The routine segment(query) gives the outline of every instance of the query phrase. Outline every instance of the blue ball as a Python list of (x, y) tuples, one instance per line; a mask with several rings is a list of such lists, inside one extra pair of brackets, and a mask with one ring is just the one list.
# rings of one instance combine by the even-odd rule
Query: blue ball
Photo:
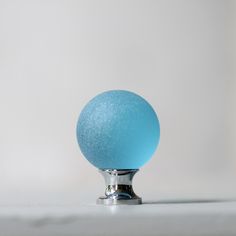
[(77, 125), (77, 138), (80, 148), (86, 159), (96, 167), (100, 169), (137, 169), (144, 165), (153, 155), (159, 142), (160, 132), (159, 120), (155, 112), (149, 103), (140, 96), (132, 92), (121, 90), (113, 90), (111, 91), (103, 92), (92, 99), (83, 109), (79, 117)]

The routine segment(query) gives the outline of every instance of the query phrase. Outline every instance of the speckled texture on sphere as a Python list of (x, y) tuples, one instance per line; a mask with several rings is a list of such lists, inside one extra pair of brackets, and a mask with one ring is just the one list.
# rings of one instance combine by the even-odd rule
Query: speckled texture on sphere
[(160, 132), (160, 128), (158, 119), (156, 113), (148, 102), (138, 95), (132, 92), (121, 90), (112, 90), (100, 94), (95, 97), (85, 106), (80, 115), (77, 125), (77, 137), (80, 148), (82, 152), (89, 162), (98, 168), (103, 169), (137, 169), (145, 164), (152, 156), (159, 142)]

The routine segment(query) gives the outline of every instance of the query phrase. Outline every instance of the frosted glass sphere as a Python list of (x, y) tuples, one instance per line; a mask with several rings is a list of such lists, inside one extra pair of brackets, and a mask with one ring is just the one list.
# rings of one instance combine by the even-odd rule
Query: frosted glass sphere
[(121, 90), (114, 90), (110, 91), (104, 92), (91, 99), (83, 109), (79, 117), (77, 125), (77, 139), (81, 150), (86, 159), (96, 167), (100, 169), (137, 169), (144, 165), (153, 155), (159, 142), (160, 134), (160, 128), (158, 118), (155, 112), (149, 103), (140, 96), (132, 92)]

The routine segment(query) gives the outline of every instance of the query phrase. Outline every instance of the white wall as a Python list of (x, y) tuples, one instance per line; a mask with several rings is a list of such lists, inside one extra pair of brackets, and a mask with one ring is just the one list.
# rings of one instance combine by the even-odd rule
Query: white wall
[(14, 0), (0, 0), (0, 187), (0, 205), (9, 204), (36, 204), (57, 203), (64, 204), (87, 201), (93, 202), (104, 189), (103, 180), (96, 171), (83, 157), (78, 148), (75, 135), (75, 127), (79, 113), (88, 100), (102, 91), (113, 89), (124, 89), (131, 90), (144, 96), (153, 106), (159, 115), (161, 126), (161, 140), (160, 145), (152, 160), (142, 169), (135, 179), (135, 189), (144, 199), (183, 198), (203, 198), (232, 197), (236, 196), (235, 186), (236, 176), (236, 152), (235, 148), (236, 128), (235, 121), (236, 117), (235, 46), (235, 19), (236, 9), (234, 1), (146, 1), (106, 1), (50, 0), (46, 1)]

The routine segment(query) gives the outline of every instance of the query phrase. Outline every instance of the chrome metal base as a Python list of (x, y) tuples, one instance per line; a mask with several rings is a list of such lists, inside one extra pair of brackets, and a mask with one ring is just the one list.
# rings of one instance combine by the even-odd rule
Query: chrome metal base
[(123, 170), (107, 169), (101, 169), (100, 171), (101, 173), (104, 177), (106, 185), (105, 196), (103, 197), (98, 198), (97, 203), (97, 204), (110, 205), (135, 205), (140, 204), (142, 203), (142, 199), (135, 194), (132, 187), (132, 181), (133, 177), (138, 170), (138, 169)]
[(97, 204), (104, 205), (135, 205), (142, 204), (142, 199), (138, 197), (139, 198), (133, 199), (120, 200), (116, 199), (110, 199), (106, 197), (101, 197), (97, 199)]

